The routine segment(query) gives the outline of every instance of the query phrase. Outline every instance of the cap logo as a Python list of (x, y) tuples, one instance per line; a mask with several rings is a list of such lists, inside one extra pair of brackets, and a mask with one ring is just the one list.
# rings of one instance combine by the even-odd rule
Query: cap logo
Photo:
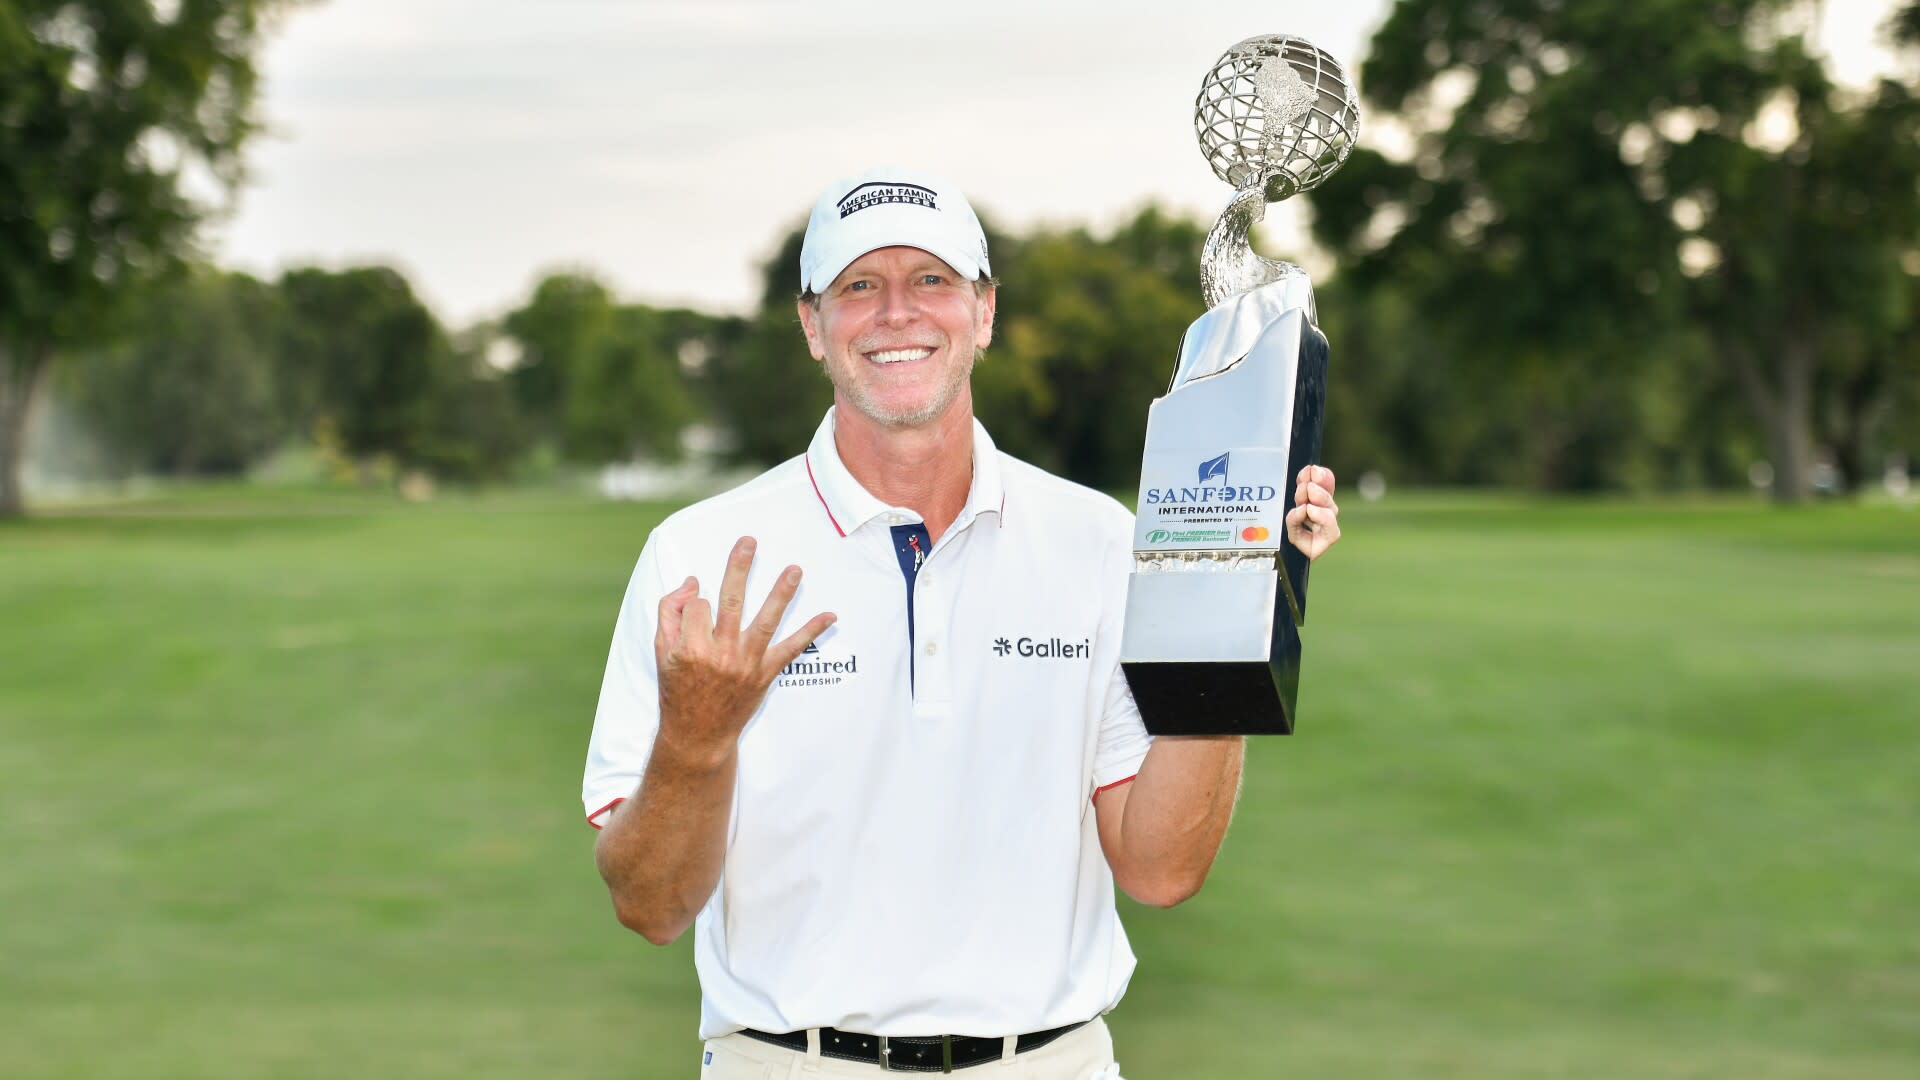
[(936, 194), (932, 189), (908, 183), (875, 181), (864, 183), (856, 187), (837, 203), (842, 219), (858, 211), (877, 205), (892, 203), (909, 203), (937, 210)]

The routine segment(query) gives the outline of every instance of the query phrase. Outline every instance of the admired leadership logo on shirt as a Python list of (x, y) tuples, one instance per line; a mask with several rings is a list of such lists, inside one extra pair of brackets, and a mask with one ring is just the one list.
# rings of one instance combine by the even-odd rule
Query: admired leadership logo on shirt
[(811, 642), (806, 646), (801, 655), (783, 669), (773, 684), (777, 687), (814, 687), (835, 685), (858, 673), (858, 656), (850, 653), (843, 659), (822, 651), (817, 642)]
[(857, 186), (837, 203), (842, 219), (856, 212), (876, 205), (899, 203), (918, 205), (930, 209), (937, 209), (934, 190), (922, 186), (900, 182), (868, 182)]
[(1003, 657), (1014, 655), (1027, 658), (1048, 659), (1090, 659), (1090, 637), (1071, 642), (1054, 636), (1041, 639), (1023, 636), (1013, 641), (1004, 636), (995, 638), (992, 647), (996, 655)]

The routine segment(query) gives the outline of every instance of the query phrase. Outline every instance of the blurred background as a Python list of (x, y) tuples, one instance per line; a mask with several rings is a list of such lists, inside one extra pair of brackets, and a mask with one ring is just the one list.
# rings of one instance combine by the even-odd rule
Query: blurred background
[(974, 376), (977, 411), (1004, 450), (1132, 501), (1146, 411), (1200, 302), (1200, 241), (1228, 195), (1192, 142), (1192, 96), (1223, 49), (1255, 33), (1302, 34), (1343, 59), (1362, 90), (1362, 145), (1331, 182), (1270, 212), (1260, 246), (1311, 268), (1332, 353), (1325, 462), (1338, 472), (1347, 539), (1321, 570), (1296, 739), (1255, 741), (1240, 815), (1206, 891), (1174, 911), (1123, 908), (1143, 963), (1113, 1023), (1128, 1076), (1915, 1077), (1920, 1057), (1920, 465), (1920, 2), (1899, 0), (1367, 0), (1284, 13), (1258, 3), (844, 8), (756, 1), (0, 0), (0, 912), (0, 1076), (688, 1076), (697, 1066), (697, 991), (687, 942), (657, 951), (612, 921), (575, 795), (613, 615), (646, 532), (673, 508), (801, 451), (830, 399), (793, 315), (800, 230), (813, 197), (834, 177), (897, 160), (954, 177), (983, 214), (1001, 287), (997, 339)]

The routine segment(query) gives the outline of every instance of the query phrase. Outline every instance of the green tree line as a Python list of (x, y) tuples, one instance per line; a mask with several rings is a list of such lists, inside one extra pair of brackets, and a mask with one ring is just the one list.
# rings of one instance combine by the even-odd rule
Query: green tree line
[[(1867, 485), (1886, 455), (1920, 451), (1920, 3), (1890, 5), (1884, 28), (1908, 72), (1863, 89), (1841, 84), (1808, 38), (1820, 5), (1809, 0), (1715, 0), (1618, 6), (1601, 0), (1398, 0), (1359, 69), (1371, 123), (1398, 126), (1411, 149), (1394, 157), (1365, 147), (1309, 199), (1314, 237), (1338, 268), (1318, 282), (1321, 317), (1333, 345), (1326, 460), (1349, 475), (1373, 469), (1396, 481), (1578, 491), (1745, 485), (1753, 462), (1769, 462), (1778, 500), (1805, 499), (1823, 462), (1840, 489)], [(133, 469), (186, 474), (239, 473), (286, 443), (319, 442), (374, 476), (382, 461), (471, 482), (503, 477), (537, 448), (583, 464), (678, 455), (696, 422), (720, 430), (728, 457), (763, 464), (799, 451), (831, 396), (802, 343), (793, 304), (800, 229), (788, 229), (764, 267), (760, 304), (737, 316), (633, 303), (584, 270), (547, 275), (500, 321), (449, 331), (391, 267), (301, 268), (268, 282), (195, 263), (193, 229), (207, 211), (180, 192), (181, 163), (194, 160), (231, 179), (250, 130), (251, 54), (272, 4), (250, 0), (183, 0), (166, 20), (146, 4), (25, 2), (0, 12), (0, 516), (19, 509), (17, 467), (24, 417), (57, 365), (61, 389)], [(996, 340), (975, 374), (977, 410), (1005, 449), (1092, 485), (1124, 490), (1136, 481), (1146, 403), (1165, 386), (1184, 327), (1200, 313), (1197, 260), (1206, 224), (1148, 207), (1114, 229), (989, 230), (1001, 292)]]
[(1636, 456), (1693, 480), (1724, 480), (1729, 439), (1771, 464), (1773, 495), (1785, 502), (1807, 497), (1819, 458), (1836, 466), (1841, 487), (1864, 484), (1885, 452), (1913, 449), (1920, 360), (1920, 101), (1912, 75), (1920, 40), (1920, 2), (1891, 9), (1883, 33), (1904, 55), (1906, 78), (1885, 77), (1866, 90), (1844, 88), (1809, 41), (1823, 8), (1803, 0), (1716, 0), (1622, 5), (1568, 0), (1397, 0), (1360, 72), (1369, 105), (1410, 132), (1414, 150), (1402, 160), (1362, 149), (1315, 199), (1317, 238), (1335, 253), (1359, 302), (1403, 312), (1451, 376), (1477, 386), (1488, 415), (1480, 425), (1517, 452), (1505, 469), (1543, 488), (1610, 486), (1641, 471)]
[[(688, 428), (703, 421), (725, 432), (728, 459), (767, 464), (799, 452), (831, 399), (831, 389), (800, 339), (793, 283), (801, 230), (793, 227), (763, 267), (763, 302), (748, 316), (727, 316), (623, 302), (600, 280), (580, 270), (548, 275), (504, 319), (450, 335), (393, 268), (297, 269), (272, 282), (207, 269), (160, 285), (133, 307), (142, 331), (71, 366), (62, 387), (133, 469), (174, 473), (241, 473), (287, 442), (318, 440), (365, 466), (382, 460), (464, 482), (502, 478), (537, 447), (582, 465), (680, 455)], [(1372, 470), (1414, 484), (1506, 485), (1553, 491), (1745, 486), (1750, 462), (1767, 458), (1768, 442), (1701, 332), (1684, 321), (1620, 329), (1631, 348), (1602, 340), (1555, 354), (1543, 348), (1501, 356), (1499, 338), (1445, 325), (1401, 278), (1333, 275), (1318, 287), (1322, 323), (1333, 343), (1326, 459), (1349, 474)], [(1182, 331), (1201, 311), (1197, 259), (1206, 224), (1148, 207), (1107, 235), (1076, 228), (990, 234), (1001, 291), (995, 341), (975, 370), (976, 410), (1005, 449), (1090, 484), (1121, 491), (1136, 483), (1147, 403), (1166, 386)], [(1889, 380), (1872, 446), (1917, 451), (1912, 357)], [(1819, 430), (1832, 447), (1847, 433), (1837, 410)], [(1832, 364), (1853, 364), (1854, 353), (1835, 352)]]

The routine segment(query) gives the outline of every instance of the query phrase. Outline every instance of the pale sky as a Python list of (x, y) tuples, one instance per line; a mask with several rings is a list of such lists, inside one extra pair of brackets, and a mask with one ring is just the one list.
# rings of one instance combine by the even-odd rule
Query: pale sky
[[(1289, 33), (1308, 38), (1355, 70), (1389, 0), (1306, 3), (983, 0), (956, 4), (812, 3), (747, 0), (328, 0), (287, 17), (263, 52), (261, 111), (269, 129), (248, 151), (252, 178), (210, 244), (221, 264), (270, 275), (293, 263), (395, 263), (443, 318), (456, 327), (515, 307), (542, 270), (570, 266), (595, 269), (626, 299), (740, 312), (758, 300), (759, 264), (829, 181), (872, 165), (903, 162), (950, 176), (999, 227), (1020, 230), (1041, 222), (1109, 226), (1149, 200), (1211, 220), (1230, 190), (1210, 173), (1194, 142), (1190, 109), (1201, 78), (1227, 46), (1258, 33)], [(1844, 69), (1885, 66), (1871, 39), (1892, 0), (1829, 0), (1823, 43)], [(1273, 254), (1288, 257), (1300, 231), (1279, 221)]]

